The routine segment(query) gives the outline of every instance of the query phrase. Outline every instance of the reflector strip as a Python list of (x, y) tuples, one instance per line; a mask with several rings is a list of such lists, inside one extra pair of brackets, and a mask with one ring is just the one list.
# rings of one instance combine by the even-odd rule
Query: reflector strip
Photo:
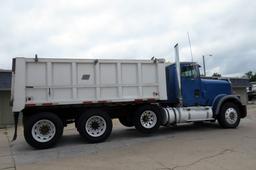
[(153, 102), (157, 100), (154, 98), (149, 98), (146, 100), (151, 101)]
[(32, 107), (36, 106), (36, 104), (25, 104), (26, 107)]
[(83, 101), (83, 104), (92, 104), (94, 102), (90, 101)]
[(134, 101), (137, 103), (139, 103), (143, 102), (143, 99), (135, 99)]

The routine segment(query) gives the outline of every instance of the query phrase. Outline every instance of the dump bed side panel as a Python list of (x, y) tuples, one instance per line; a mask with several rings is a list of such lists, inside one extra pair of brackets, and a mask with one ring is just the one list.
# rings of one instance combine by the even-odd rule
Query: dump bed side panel
[(156, 62), (149, 60), (86, 60), (64, 59), (40, 59), (36, 63), (34, 59), (22, 58), (16, 58), (16, 70), (14, 84), (14, 104), (13, 111), (21, 110), (27, 105), (44, 105), (51, 104), (55, 105), (88, 103), (107, 102), (130, 102), (139, 99), (147, 99), (166, 100), (165, 64), (164, 61)]

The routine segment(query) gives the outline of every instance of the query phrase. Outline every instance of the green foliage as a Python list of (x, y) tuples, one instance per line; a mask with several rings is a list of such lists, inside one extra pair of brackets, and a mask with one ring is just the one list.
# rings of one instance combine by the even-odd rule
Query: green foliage
[(217, 73), (213, 73), (212, 77), (221, 77), (221, 74)]
[(247, 71), (249, 72), (245, 73), (245, 76), (250, 80), (248, 81), (252, 82), (256, 81), (256, 73), (251, 71)]

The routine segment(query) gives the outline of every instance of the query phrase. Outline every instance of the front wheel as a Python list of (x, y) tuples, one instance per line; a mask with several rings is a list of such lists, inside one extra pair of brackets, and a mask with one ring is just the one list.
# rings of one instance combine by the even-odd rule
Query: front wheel
[(96, 143), (105, 141), (110, 135), (112, 131), (112, 121), (109, 115), (106, 113), (102, 111), (97, 109), (98, 110), (90, 110), (85, 113), (79, 118), (77, 126), (78, 131), (83, 138), (90, 143)]
[(134, 118), (134, 123), (137, 130), (145, 134), (149, 134), (154, 132), (158, 129), (161, 124), (162, 120), (162, 116), (159, 107), (152, 105), (147, 105), (145, 106), (141, 106), (136, 112)]
[(239, 125), (240, 121), (240, 113), (238, 107), (234, 103), (228, 102), (222, 106), (219, 116), (218, 114), (218, 121), (221, 126), (221, 127), (226, 128), (235, 128)]
[(44, 149), (49, 148), (55, 145), (61, 137), (63, 133), (63, 127), (64, 129), (63, 123), (60, 118), (56, 115), (52, 113), (40, 113), (27, 117), (26, 117), (24, 121), (24, 135), (25, 139), (29, 145), (30, 144), (33, 147), (39, 149)]

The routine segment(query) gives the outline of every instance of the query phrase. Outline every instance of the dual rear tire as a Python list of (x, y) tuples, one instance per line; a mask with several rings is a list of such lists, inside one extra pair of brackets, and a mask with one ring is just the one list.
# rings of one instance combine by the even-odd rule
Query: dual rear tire
[(111, 117), (105, 112), (99, 109), (91, 109), (93, 110), (88, 110), (86, 113), (81, 115), (78, 120), (77, 125), (77, 129), (81, 137), (85, 140), (90, 143), (96, 143), (105, 141), (110, 135), (112, 131), (113, 124), (112, 123)]
[(27, 143), (33, 147), (37, 149), (44, 149), (52, 147), (57, 144), (63, 133), (63, 128), (64, 128), (62, 120), (56, 115), (52, 113), (44, 112), (43, 113), (39, 113), (31, 116), (27, 118), (26, 117), (22, 118), (24, 119), (23, 124), (24, 122), (24, 136)]
[(160, 108), (158, 106), (154, 105), (143, 105), (145, 106), (140, 106), (135, 112), (134, 114), (125, 115), (120, 117), (119, 116), (119, 121), (123, 126), (127, 127), (131, 127), (135, 126), (136, 129), (140, 132), (144, 134), (150, 134), (154, 132), (158, 129), (161, 124), (162, 120), (162, 116), (160, 112)]
[(134, 117), (134, 124), (137, 130), (142, 133), (145, 134), (149, 134), (153, 133), (158, 130), (160, 126), (162, 123), (162, 115), (159, 107), (155, 105), (144, 105), (146, 106), (142, 106), (136, 110)]

